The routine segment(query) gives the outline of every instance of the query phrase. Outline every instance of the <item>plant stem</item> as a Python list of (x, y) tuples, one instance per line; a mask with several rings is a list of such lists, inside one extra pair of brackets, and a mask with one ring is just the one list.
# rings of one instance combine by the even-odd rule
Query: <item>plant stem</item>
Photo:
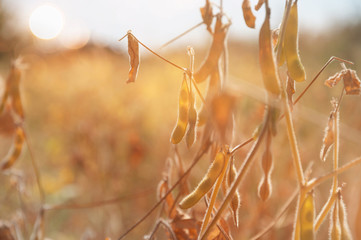
[(316, 218), (314, 225), (314, 230), (315, 232), (318, 231), (319, 228), (323, 222), (325, 218), (331, 209), (333, 205), (333, 204), (336, 199), (337, 194), (331, 192), (329, 199), (327, 201), (319, 214)]
[(35, 175), (36, 180), (39, 191), (41, 204), (44, 205), (45, 203), (45, 195), (41, 182), (41, 178), (39, 169), (37, 164), (35, 160), (34, 154), (29, 140), (27, 132), (26, 132), (24, 127), (22, 127), (24, 132), (26, 144), (27, 144), (30, 156), (31, 161)]
[(162, 45), (159, 49), (161, 49), (165, 47), (176, 40), (182, 37), (190, 32), (203, 24), (203, 21), (199, 23), (190, 28), (184, 32), (175, 37)]

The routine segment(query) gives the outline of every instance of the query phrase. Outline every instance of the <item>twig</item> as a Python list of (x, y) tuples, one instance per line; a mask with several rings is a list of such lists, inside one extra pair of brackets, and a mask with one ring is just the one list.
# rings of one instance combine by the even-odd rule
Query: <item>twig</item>
[(297, 98), (294, 102), (293, 104), (296, 104), (300, 99), (307, 91), (316, 80), (319, 76), (330, 63), (335, 60), (339, 60), (338, 61), (350, 64), (354, 64), (351, 62), (338, 57), (332, 56), (324, 65), (321, 69), (316, 75), (313, 79), (308, 85)]
[(357, 158), (344, 165), (336, 170), (333, 171), (327, 174), (317, 178), (309, 182), (305, 187), (306, 191), (310, 191), (311, 190), (315, 187), (336, 175), (338, 175), (351, 168), (361, 163), (361, 157)]
[(271, 223), (268, 224), (266, 228), (265, 228), (260, 232), (251, 238), (251, 240), (255, 240), (258, 239), (268, 232), (274, 226), (287, 210), (296, 197), (299, 192), (299, 189), (298, 189), (293, 192), (293, 193), (283, 206), (283, 207), (278, 213)]
[(114, 204), (127, 199), (131, 198), (131, 199), (139, 197), (143, 197), (145, 193), (146, 194), (154, 191), (153, 187), (148, 189), (137, 193), (136, 193), (123, 196), (116, 198), (105, 200), (98, 201), (80, 204), (75, 203), (73, 204), (69, 204), (49, 205), (45, 205), (44, 208), (45, 211), (57, 210), (86, 209), (100, 207), (102, 206)]
[(44, 205), (45, 201), (45, 196), (43, 188), (41, 182), (41, 177), (39, 169), (37, 164), (35, 160), (34, 154), (29, 140), (27, 132), (23, 126), (21, 126), (21, 127), (24, 132), (25, 140), (28, 147), (29, 153), (30, 153), (30, 157), (33, 168), (35, 175), (37, 184), (39, 191), (41, 204)]
[(177, 240), (176, 236), (174, 232), (171, 227), (165, 220), (161, 219), (159, 219), (154, 229), (151, 234), (148, 238), (149, 240), (153, 239), (154, 236), (158, 229), (161, 224), (166, 228), (171, 235), (173, 240)]
[(161, 49), (173, 42), (182, 37), (190, 32), (203, 24), (203, 21), (199, 23), (190, 28), (184, 32), (175, 37), (162, 45), (159, 49)]

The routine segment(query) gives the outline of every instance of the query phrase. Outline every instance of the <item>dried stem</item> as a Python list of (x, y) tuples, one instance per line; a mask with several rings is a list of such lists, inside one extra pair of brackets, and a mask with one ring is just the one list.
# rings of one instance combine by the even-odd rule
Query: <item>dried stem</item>
[(338, 57), (332, 56), (324, 65), (321, 69), (316, 75), (313, 79), (308, 85), (296, 99), (294, 102), (295, 105), (302, 97), (307, 91), (311, 86), (317, 79), (319, 76), (330, 63), (335, 60), (346, 63), (350, 64), (354, 64), (351, 62)]
[(305, 187), (306, 191), (310, 191), (311, 190), (315, 187), (336, 175), (338, 175), (355, 166), (361, 163), (361, 157), (360, 157), (353, 160), (341, 167), (327, 174), (317, 178), (309, 182)]
[[(337, 194), (331, 192), (329, 199), (327, 201), (319, 214), (316, 218), (314, 225), (314, 231), (318, 231), (319, 228), (324, 221), (327, 215), (331, 209), (335, 200), (336, 200)], [(335, 176), (337, 176), (336, 174)]]
[(149, 188), (149, 189), (136, 193), (123, 196), (116, 198), (105, 200), (97, 201), (86, 203), (81, 204), (73, 203), (66, 204), (52, 205), (45, 205), (44, 208), (45, 211), (60, 210), (82, 209), (86, 209), (100, 207), (117, 203), (121, 201), (123, 201), (127, 199), (132, 199), (140, 197), (144, 197), (144, 195), (149, 193), (154, 192), (154, 188)]
[(165, 47), (173, 42), (187, 34), (197, 28), (203, 24), (203, 21), (199, 23), (190, 28), (184, 32), (175, 37), (162, 45), (159, 49), (161, 49)]
[(251, 240), (255, 240), (260, 238), (270, 230), (278, 221), (285, 213), (287, 210), (291, 205), (291, 204), (294, 200), (299, 192), (299, 190), (298, 189), (293, 192), (293, 193), (286, 202), (276, 216), (271, 223), (268, 224), (266, 228), (265, 228), (260, 232), (251, 238)]
[(154, 236), (158, 229), (160, 225), (163, 225), (165, 227), (172, 237), (173, 240), (177, 240), (176, 236), (170, 225), (164, 220), (163, 219), (159, 219), (154, 229), (151, 234), (148, 238), (149, 240), (153, 239)]
[(32, 165), (34, 171), (37, 184), (40, 196), (41, 205), (44, 205), (45, 201), (45, 195), (41, 182), (41, 177), (38, 165), (37, 164), (34, 155), (32, 147), (30, 143), (28, 135), (23, 126), (22, 125), (22, 129), (24, 132), (25, 140), (28, 147), (29, 152)]

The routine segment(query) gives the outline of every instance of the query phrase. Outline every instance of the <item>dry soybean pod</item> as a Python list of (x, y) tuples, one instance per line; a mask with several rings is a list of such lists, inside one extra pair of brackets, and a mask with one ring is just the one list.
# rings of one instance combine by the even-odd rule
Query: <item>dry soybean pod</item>
[(339, 219), (341, 227), (341, 239), (344, 240), (351, 240), (352, 238), (351, 232), (348, 224), (347, 219), (346, 207), (342, 197), (341, 192), (338, 192), (338, 196), (339, 200), (338, 201)]
[(298, 14), (297, 1), (295, 1), (291, 8), (287, 23), (285, 30), (285, 37), (283, 49), (286, 57), (287, 65), (288, 70), (289, 74), (295, 81), (300, 82), (304, 81), (306, 77), (306, 74), (303, 66), (301, 62), (298, 50)]
[(194, 92), (189, 92), (189, 101), (188, 120), (188, 124), (189, 126), (186, 135), (186, 143), (188, 148), (190, 148), (193, 144), (195, 142), (196, 134), (197, 113), (197, 112), (195, 108), (195, 97), (193, 93)]
[(280, 85), (275, 66), (271, 41), (270, 18), (270, 9), (266, 7), (266, 13), (265, 20), (260, 31), (259, 40), (259, 58), (262, 75), (264, 83), (266, 90), (273, 94), (277, 96), (280, 94)]
[(22, 148), (25, 138), (24, 132), (22, 128), (18, 126), (16, 129), (14, 141), (14, 143), (11, 150), (10, 150), (8, 155), (3, 161), (1, 165), (1, 170), (4, 170), (10, 168), (15, 162), (19, 157), (21, 153)]
[[(237, 189), (230, 203), (230, 206), (232, 210), (232, 212), (234, 223), (236, 226), (237, 228), (239, 225), (239, 211), (241, 199), (240, 200), (240, 195), (238, 189)], [(229, 188), (231, 186), (234, 180), (237, 173), (236, 169), (234, 165), (234, 157), (232, 156), (227, 178), (227, 183)]]
[(213, 34), (213, 41), (207, 57), (205, 61), (202, 64), (198, 71), (194, 74), (194, 78), (197, 83), (204, 82), (207, 78), (213, 71), (216, 68), (222, 53), (224, 52), (224, 42), (226, 38), (228, 30), (229, 24), (225, 25), (222, 24), (222, 15), (217, 15), (217, 18), (215, 26), (215, 30)]
[(216, 181), (221, 172), (222, 171), (225, 159), (224, 153), (221, 151), (219, 151), (216, 156), (215, 159), (212, 164), (209, 168), (206, 174), (196, 188), (180, 202), (180, 208), (185, 209), (187, 209), (195, 205), (212, 187)]
[(178, 144), (182, 139), (186, 131), (188, 123), (188, 119), (189, 101), (189, 92), (186, 79), (186, 73), (184, 73), (184, 76), (180, 92), (179, 101), (179, 107), (177, 123), (173, 131), (170, 139), (173, 144)]
[(310, 240), (314, 239), (314, 226), (315, 212), (314, 201), (313, 192), (309, 192), (306, 197), (300, 210), (300, 239), (303, 240)]

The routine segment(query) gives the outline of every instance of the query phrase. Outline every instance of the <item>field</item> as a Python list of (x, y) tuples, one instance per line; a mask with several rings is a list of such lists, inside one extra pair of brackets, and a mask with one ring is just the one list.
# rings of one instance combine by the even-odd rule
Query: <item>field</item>
[[(178, 116), (179, 93), (184, 73), (142, 49), (139, 72), (135, 83), (126, 84), (129, 68), (126, 39), (117, 45), (117, 49), (89, 44), (82, 49), (43, 53), (31, 47), (23, 48), (21, 54), (27, 66), (22, 73), (20, 89), (25, 116), (23, 122), (7, 105), (0, 118), (0, 159), (4, 158), (13, 144), (16, 127), (13, 122), (20, 122), (26, 136), (21, 154), (12, 167), (0, 173), (0, 221), (8, 224), (16, 239), (29, 239), (32, 234), (52, 239), (117, 239), (150, 209), (159, 199), (158, 184), (166, 178), (172, 186), (182, 173), (177, 163), (182, 162), (186, 170), (201, 147), (205, 127), (197, 127), (195, 144), (188, 149), (184, 140), (176, 146), (169, 141)], [(298, 187), (298, 180), (290, 148), (286, 120), (277, 122), (277, 134), (272, 137), (272, 148), (273, 170), (270, 176), (272, 184), (272, 193), (266, 201), (259, 199), (258, 186), (264, 174), (261, 164), (265, 144), (261, 146), (238, 189), (240, 195), (239, 226), (234, 225), (232, 211), (226, 209), (222, 216), (223, 222), (233, 239), (249, 239), (265, 228), (275, 217)], [(258, 41), (241, 41), (230, 38), (228, 42), (228, 73), (223, 87), (232, 95), (233, 127), (229, 136), (224, 137), (229, 145), (233, 147), (249, 139), (264, 118), (267, 101), (259, 61)], [(325, 86), (323, 81), (343, 69), (338, 62), (333, 61), (294, 107), (292, 118), (304, 171), (309, 165), (308, 180), (333, 172), (332, 148), (326, 162), (320, 161), (320, 151), (331, 108), (330, 101), (332, 97), (339, 98), (344, 85), (340, 84), (331, 89)], [(307, 76), (306, 81), (297, 84), (295, 98), (302, 92), (331, 56), (336, 56), (355, 63), (347, 66), (360, 74), (361, 68), (360, 23), (353, 26), (345, 26), (314, 36), (304, 33), (300, 35), (299, 44), (300, 53)], [(361, 120), (361, 105), (360, 96), (345, 96), (339, 109), (339, 166), (343, 166), (352, 160), (360, 158)], [(348, 223), (354, 239), (361, 239), (361, 193), (359, 184), (361, 164), (357, 164), (338, 176), (338, 182), (346, 206)], [(270, 230), (260, 239), (290, 239), (294, 230), (297, 201), (296, 196), (291, 204)], [(170, 206), (165, 203), (128, 235), (125, 239), (141, 239), (153, 230), (158, 219), (172, 223)], [(216, 147), (211, 147), (187, 177), (187, 185), (192, 192), (206, 172), (222, 142)], [(312, 190), (315, 204), (316, 217), (329, 197), (333, 179), (329, 178)], [(170, 47), (161, 51), (161, 55), (180, 66), (189, 67), (189, 56), (185, 47), (175, 49)], [(0, 97), (5, 91), (6, 80), (11, 68), (9, 55), (3, 54), (1, 60)], [(187, 213), (194, 221), (202, 221), (207, 206), (201, 201), (190, 210), (181, 210), (176, 206), (178, 213)], [(211, 36), (205, 34), (203, 47), (195, 48), (195, 69), (199, 68), (208, 51)], [(234, 164), (238, 172), (251, 148), (251, 143), (234, 153)], [(331, 220), (327, 217), (317, 232), (317, 239), (327, 239)], [(160, 228), (156, 234), (157, 239), (172, 239), (166, 228)], [(185, 195), (182, 189), (177, 188), (171, 195), (179, 202)], [(218, 209), (226, 192), (216, 199), (214, 208)], [(198, 112), (202, 107), (202, 100), (196, 95), (196, 108)], [(204, 95), (208, 85), (204, 82), (197, 85)], [(200, 226), (192, 226), (186, 231), (191, 239), (191, 231)], [(226, 239), (220, 232), (213, 238)], [(39, 185), (44, 193), (43, 200), (39, 192)], [(39, 184), (34, 170), (38, 170)]]

